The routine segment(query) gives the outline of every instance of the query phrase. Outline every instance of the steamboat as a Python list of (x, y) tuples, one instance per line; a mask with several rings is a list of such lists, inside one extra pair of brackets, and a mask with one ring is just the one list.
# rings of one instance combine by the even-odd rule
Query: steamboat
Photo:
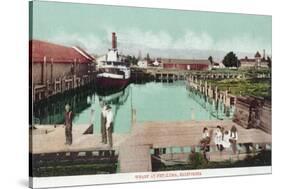
[(96, 87), (99, 93), (104, 93), (106, 94), (120, 91), (124, 89), (128, 84), (131, 76), (129, 64), (125, 62), (123, 57), (118, 53), (117, 44), (117, 38), (115, 32), (113, 32), (112, 35), (112, 48), (108, 50), (107, 54), (104, 56), (104, 60), (98, 65), (98, 72), (96, 78)]

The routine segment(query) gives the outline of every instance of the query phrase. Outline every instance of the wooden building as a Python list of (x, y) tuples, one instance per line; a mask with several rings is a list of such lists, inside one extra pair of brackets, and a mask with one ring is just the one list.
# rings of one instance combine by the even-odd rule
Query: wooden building
[(90, 81), (93, 74), (94, 69), (95, 69), (94, 65), (95, 59), (82, 49), (78, 47), (68, 47), (60, 45), (38, 40), (31, 40), (29, 43), (29, 54), (30, 74), (32, 83), (31, 84), (33, 92), (34, 97), (33, 98), (34, 101), (40, 100), (48, 96), (81, 86), (82, 86)]
[(162, 57), (161, 62), (162, 64), (164, 69), (169, 69), (186, 70), (207, 70), (211, 69), (211, 63), (209, 60), (205, 59), (163, 59)]
[(254, 69), (263, 68), (269, 68), (268, 63), (268, 62), (265, 57), (265, 51), (263, 56), (262, 58), (261, 54), (257, 51), (254, 57), (255, 58), (248, 58), (247, 56), (244, 58), (240, 59), (240, 69), (251, 69), (256, 68)]

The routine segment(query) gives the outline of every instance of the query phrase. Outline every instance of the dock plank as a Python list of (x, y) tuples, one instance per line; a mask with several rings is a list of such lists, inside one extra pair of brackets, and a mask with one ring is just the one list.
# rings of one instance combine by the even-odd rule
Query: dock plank
[(120, 148), (119, 155), (120, 167), (120, 171), (121, 173), (138, 172), (147, 172), (152, 170), (151, 165), (150, 146), (146, 145), (130, 146), (132, 145), (125, 145)]
[[(194, 146), (198, 145), (201, 138), (203, 128), (206, 127), (208, 128), (210, 132), (215, 129), (218, 124), (226, 129), (224, 130), (229, 130), (234, 124), (238, 131), (238, 143), (271, 143), (271, 135), (259, 129), (246, 129), (242, 127), (231, 121), (205, 121), (190, 122), (146, 122), (141, 124), (137, 124), (134, 128), (134, 133), (132, 134), (130, 142), (136, 145), (139, 144), (151, 144), (154, 148), (169, 147), (177, 146), (178, 147), (190, 146)], [(211, 140), (211, 144), (213, 144), (213, 140)]]
[[(73, 126), (73, 131), (72, 129), (73, 137), (73, 144), (69, 146), (70, 145), (65, 145), (65, 128), (61, 125), (57, 125), (55, 129), (54, 126), (46, 125), (37, 125), (35, 130), (33, 130), (31, 135), (32, 141), (32, 146), (30, 150), (33, 154), (45, 153), (66, 152), (75, 152), (97, 150), (109, 150), (118, 148), (119, 143), (126, 139), (127, 134), (113, 134), (113, 148), (110, 148), (109, 145), (101, 143), (101, 134), (99, 133), (89, 134), (83, 135), (84, 131), (90, 126), (86, 125), (77, 125)], [(47, 130), (47, 135), (46, 133)]]
[[(120, 172), (146, 172), (152, 170), (150, 149), (155, 148), (186, 147), (192, 147), (199, 146), (199, 142), (201, 138), (203, 128), (207, 127), (211, 132), (218, 124), (228, 130), (234, 125), (237, 127), (238, 133), (238, 143), (271, 144), (271, 135), (259, 129), (246, 129), (229, 120), (223, 121), (214, 120), (210, 121), (189, 121), (163, 122), (150, 122), (134, 123), (134, 124), (130, 133), (124, 134), (113, 133), (113, 148), (110, 147), (101, 143), (101, 135), (98, 133), (83, 135), (83, 132), (89, 127), (86, 125), (77, 125), (73, 127), (73, 144), (70, 146), (65, 145), (65, 129), (61, 124), (55, 128), (52, 126), (44, 126), (38, 125), (32, 135), (32, 144), (31, 151), (33, 154), (48, 153), (73, 152), (77, 152), (101, 150), (115, 150), (119, 154)], [(212, 159), (222, 159), (221, 155), (222, 154), (213, 154)], [(227, 159), (229, 155), (227, 154), (222, 157), (223, 159)], [(210, 144), (214, 144), (212, 139)]]

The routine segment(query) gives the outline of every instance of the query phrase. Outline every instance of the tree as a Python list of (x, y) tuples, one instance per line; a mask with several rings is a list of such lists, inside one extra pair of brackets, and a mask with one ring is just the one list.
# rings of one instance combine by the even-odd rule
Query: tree
[(147, 53), (146, 58), (147, 61), (150, 62), (150, 57), (149, 53)]
[(138, 59), (134, 56), (127, 55), (125, 59), (125, 62), (132, 65), (136, 65), (138, 61)]
[(272, 61), (270, 57), (268, 55), (267, 58), (268, 66), (270, 69), (272, 65)]
[(213, 57), (211, 56), (209, 56), (208, 59), (213, 66)]
[(132, 62), (130, 62), (134, 65), (137, 65), (138, 60), (134, 55), (132, 58)]
[(223, 64), (227, 67), (237, 67), (237, 69), (240, 65), (240, 62), (235, 54), (231, 51), (232, 52), (230, 52), (225, 56), (223, 60)]

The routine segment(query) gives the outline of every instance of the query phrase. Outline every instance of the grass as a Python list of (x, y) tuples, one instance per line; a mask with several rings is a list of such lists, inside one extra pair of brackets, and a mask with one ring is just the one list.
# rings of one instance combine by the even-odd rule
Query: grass
[(208, 83), (210, 83), (217, 86), (219, 90), (224, 90), (222, 91), (228, 90), (231, 94), (235, 95), (250, 96), (255, 96), (264, 98), (269, 99), (271, 99), (271, 80), (267, 79), (224, 79), (220, 80), (208, 80)]

